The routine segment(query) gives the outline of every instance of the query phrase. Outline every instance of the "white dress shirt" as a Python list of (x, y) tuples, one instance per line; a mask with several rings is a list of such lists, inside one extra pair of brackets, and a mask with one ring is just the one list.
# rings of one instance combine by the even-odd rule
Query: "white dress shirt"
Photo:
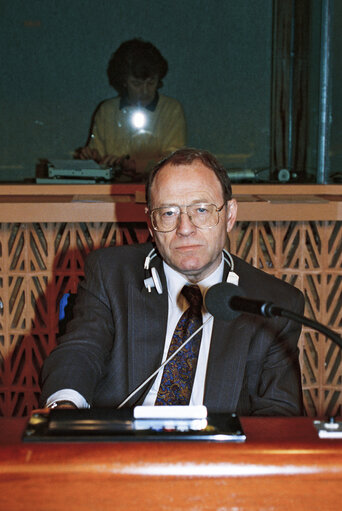
[[(189, 305), (186, 299), (181, 293), (182, 287), (190, 282), (181, 274), (173, 269), (164, 262), (163, 265), (167, 283), (168, 297), (168, 318), (166, 335), (162, 363), (166, 360), (170, 344), (177, 324), (180, 318)], [(203, 305), (202, 312), (203, 326), (201, 343), (195, 376), (189, 405), (199, 405), (203, 404), (204, 389), (207, 365), (210, 347), (212, 328), (213, 323), (211, 315), (207, 312)], [(208, 288), (217, 283), (222, 281), (224, 266), (223, 258), (217, 269), (205, 279), (197, 283), (203, 296)], [(160, 384), (164, 367), (159, 372), (152, 387), (144, 400), (143, 405), (154, 405)], [(206, 322), (209, 318), (211, 320)]]

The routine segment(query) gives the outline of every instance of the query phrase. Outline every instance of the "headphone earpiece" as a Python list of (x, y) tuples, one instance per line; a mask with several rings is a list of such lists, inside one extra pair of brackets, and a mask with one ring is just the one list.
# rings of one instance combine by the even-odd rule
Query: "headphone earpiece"
[(233, 284), (237, 286), (239, 285), (239, 277), (234, 271), (234, 261), (230, 253), (225, 249), (223, 249), (224, 259), (224, 260), (229, 267), (229, 270), (227, 279), (227, 283), (229, 283)]
[(144, 284), (149, 293), (151, 293), (152, 288), (155, 288), (158, 294), (162, 294), (163, 292), (161, 281), (158, 273), (155, 267), (150, 268), (150, 261), (157, 255), (154, 248), (147, 256), (145, 260), (144, 267), (145, 276), (144, 280)]

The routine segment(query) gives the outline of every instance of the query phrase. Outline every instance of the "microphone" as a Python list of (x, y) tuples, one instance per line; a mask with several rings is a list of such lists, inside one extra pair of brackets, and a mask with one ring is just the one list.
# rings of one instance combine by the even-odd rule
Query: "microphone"
[(234, 284), (226, 283), (218, 283), (209, 288), (204, 298), (205, 305), (208, 311), (216, 318), (225, 321), (230, 321), (236, 318), (243, 312), (259, 315), (270, 318), (278, 316), (285, 317), (299, 323), (310, 327), (324, 334), (342, 348), (342, 340), (340, 336), (330, 329), (318, 322), (275, 305), (271, 302), (246, 298), (242, 289)]
[(233, 284), (223, 282), (216, 284), (209, 288), (205, 296), (205, 304), (207, 309), (213, 316), (225, 321), (229, 321), (239, 316), (243, 312), (260, 315), (267, 317), (274, 317), (280, 309), (271, 303), (260, 300), (257, 300), (246, 298), (242, 288)]
[(235, 309), (232, 304), (232, 301), (238, 300), (245, 296), (241, 287), (235, 285), (230, 283), (223, 282), (214, 285), (208, 289), (204, 297), (204, 302), (207, 309), (215, 318), (226, 321), (230, 321), (238, 317), (241, 313), (240, 309)]

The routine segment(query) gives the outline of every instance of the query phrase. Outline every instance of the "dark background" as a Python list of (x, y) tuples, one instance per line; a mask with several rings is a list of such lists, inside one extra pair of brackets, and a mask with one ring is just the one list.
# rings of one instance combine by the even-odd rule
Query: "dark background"
[[(270, 150), (270, 124), (272, 61), (272, 24), (273, 0), (94, 0), (0, 0), (0, 43), (1, 71), (0, 92), (1, 104), (0, 127), (1, 134), (0, 181), (16, 181), (35, 176), (35, 165), (40, 158), (72, 158), (74, 149), (86, 143), (92, 114), (99, 102), (116, 94), (108, 83), (106, 68), (111, 55), (121, 42), (138, 36), (154, 43), (169, 62), (169, 70), (161, 92), (177, 98), (184, 107), (188, 128), (188, 145), (207, 149), (216, 154), (231, 168), (260, 168), (269, 166)], [(334, 87), (332, 93), (333, 116), (331, 144), (332, 167), (341, 166), (341, 129), (340, 52), (341, 37), (337, 20), (341, 18), (341, 1), (335, 0), (334, 5), (332, 64), (334, 68)], [(313, 63), (312, 90), (316, 91), (319, 78), (319, 56), (316, 49), (312, 54)], [(317, 6), (312, 21), (312, 38), (317, 41), (320, 35), (320, 10)], [(317, 113), (317, 91), (312, 96), (313, 111)], [(312, 121), (317, 124), (317, 114)]]

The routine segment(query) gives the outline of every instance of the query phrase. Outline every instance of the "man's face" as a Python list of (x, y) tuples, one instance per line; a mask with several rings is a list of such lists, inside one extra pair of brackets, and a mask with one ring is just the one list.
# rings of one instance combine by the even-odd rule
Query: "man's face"
[[(166, 233), (153, 231), (154, 240), (161, 255), (167, 264), (182, 274), (191, 282), (199, 282), (209, 275), (217, 268), (221, 261), (221, 255), (227, 239), (227, 234), (233, 227), (236, 217), (237, 205), (233, 198), (219, 213), (219, 219), (218, 224), (211, 228), (203, 229), (194, 226), (183, 208), (177, 229)], [(192, 164), (174, 166), (170, 164), (165, 165), (158, 173), (153, 182), (151, 190), (151, 209), (172, 205), (185, 206), (197, 203), (204, 203), (215, 204), (219, 209), (224, 203), (223, 195), (220, 182), (213, 171), (207, 167), (199, 160), (195, 160)]]
[(159, 81), (158, 75), (151, 76), (146, 79), (141, 79), (137, 78), (132, 75), (129, 75), (126, 82), (127, 94), (129, 102), (133, 105), (147, 106), (148, 104), (152, 102), (155, 96), (157, 88)]

